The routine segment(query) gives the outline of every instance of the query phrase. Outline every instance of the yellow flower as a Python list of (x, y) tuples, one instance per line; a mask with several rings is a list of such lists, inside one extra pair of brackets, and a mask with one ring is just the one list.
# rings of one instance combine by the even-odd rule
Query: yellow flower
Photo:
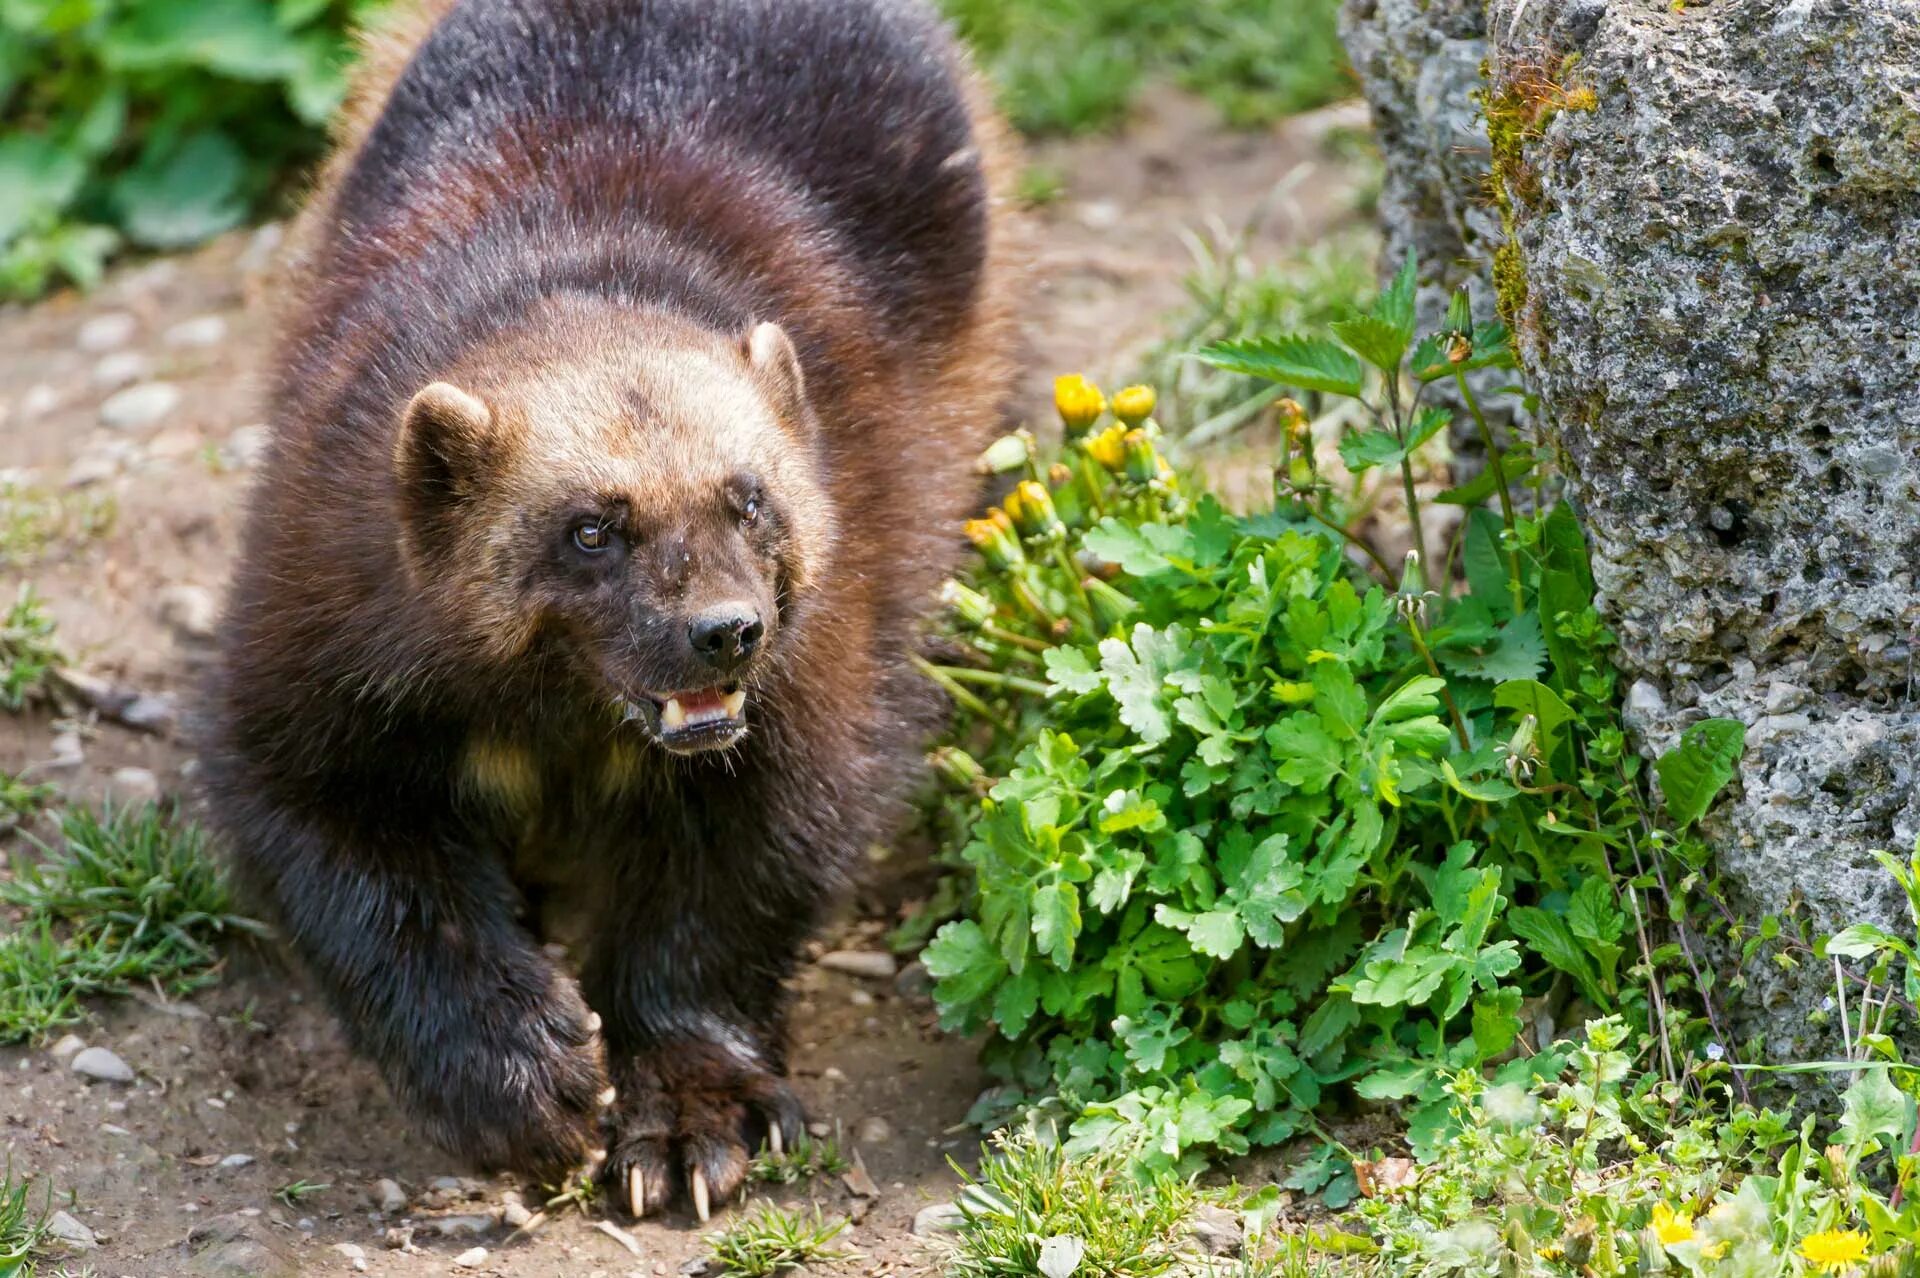
[(1869, 1238), (1858, 1230), (1835, 1231), (1831, 1230), (1810, 1235), (1801, 1241), (1799, 1250), (1801, 1257), (1823, 1273), (1837, 1273), (1849, 1267), (1866, 1256), (1869, 1246)]
[(1106, 410), (1106, 402), (1098, 386), (1083, 375), (1073, 374), (1057, 378), (1055, 382), (1055, 404), (1068, 433), (1072, 435), (1084, 433)]
[(1691, 1217), (1683, 1213), (1676, 1213), (1667, 1203), (1656, 1204), (1653, 1211), (1652, 1225), (1662, 1244), (1671, 1245), (1693, 1239), (1695, 1235)]
[(1112, 400), (1112, 408), (1115, 415), (1129, 427), (1137, 426), (1152, 413), (1156, 403), (1156, 393), (1152, 387), (1145, 385), (1133, 385), (1116, 392)]
[(1012, 525), (1004, 511), (994, 507), (986, 517), (966, 520), (964, 526), (965, 534), (978, 550), (991, 568), (996, 571), (1005, 571), (1024, 559), (1018, 540), (1012, 535)]
[(1060, 529), (1060, 523), (1051, 495), (1045, 486), (1032, 480), (1022, 481), (1004, 500), (1004, 507), (1014, 526), (1025, 537), (1041, 537), (1050, 536)]
[(1730, 1240), (1722, 1239), (1700, 1247), (1700, 1256), (1706, 1260), (1715, 1261), (1722, 1259), (1727, 1255), (1730, 1247)]
[(1124, 438), (1127, 428), (1116, 425), (1086, 439), (1083, 445), (1090, 456), (1109, 472), (1118, 473), (1123, 469), (1125, 462)]

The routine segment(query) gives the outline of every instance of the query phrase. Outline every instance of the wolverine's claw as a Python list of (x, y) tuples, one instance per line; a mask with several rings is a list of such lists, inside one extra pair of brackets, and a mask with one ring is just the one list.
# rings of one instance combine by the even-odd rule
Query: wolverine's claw
[(600, 1014), (596, 1012), (590, 1012), (586, 1025), (589, 1034), (599, 1034), (603, 1023)]
[(775, 1156), (780, 1156), (784, 1153), (783, 1144), (783, 1138), (780, 1126), (777, 1119), (768, 1127), (768, 1142), (771, 1153)]
[(691, 1170), (690, 1181), (691, 1194), (696, 1213), (700, 1221), (704, 1223), (710, 1220), (710, 1207), (708, 1186), (703, 1170), (696, 1166)]
[(617, 1098), (617, 1088), (610, 1085), (598, 1095), (598, 1104), (603, 1108), (611, 1106)]
[(628, 1194), (630, 1214), (637, 1219), (643, 1216), (645, 1211), (644, 1174), (638, 1166), (630, 1168), (628, 1176)]

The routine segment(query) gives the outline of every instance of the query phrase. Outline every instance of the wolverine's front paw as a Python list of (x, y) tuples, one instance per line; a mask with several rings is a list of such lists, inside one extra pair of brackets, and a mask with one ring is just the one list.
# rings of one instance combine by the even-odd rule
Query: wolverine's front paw
[(777, 1150), (795, 1144), (804, 1133), (804, 1112), (785, 1080), (742, 1050), (692, 1040), (666, 1045), (612, 1065), (617, 1098), (608, 1119), (611, 1128), (607, 1161), (601, 1177), (615, 1199), (637, 1218), (662, 1208), (683, 1185), (701, 1221), (708, 1218), (712, 1203), (729, 1200), (744, 1181), (753, 1152), (764, 1143)]
[(411, 1098), (437, 1144), (481, 1169), (514, 1171), (552, 1183), (586, 1161), (597, 1138), (605, 1081), (597, 1044), (598, 1017), (588, 1010), (570, 981), (556, 975), (546, 996), (524, 1002), (509, 997), (487, 1006), (468, 1006), (466, 1017), (446, 1017), (438, 1023), (428, 1067), (412, 1071)]

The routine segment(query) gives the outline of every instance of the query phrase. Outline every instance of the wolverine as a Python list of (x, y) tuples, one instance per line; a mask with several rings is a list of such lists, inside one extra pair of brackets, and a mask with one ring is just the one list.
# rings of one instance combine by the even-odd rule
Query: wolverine
[(205, 796), (242, 890), (270, 919), (403, 1108), (433, 1141), (476, 1166), (551, 1179), (595, 1160), (613, 1199), (639, 1217), (686, 1195), (701, 1216), (740, 1186), (753, 1150), (797, 1141), (804, 1115), (785, 1077), (782, 982), (864, 849), (890, 832), (938, 704), (912, 671), (917, 628), (955, 554), (953, 531), (977, 494), (972, 461), (995, 429), (1007, 376), (1013, 251), (1001, 131), (948, 29), (922, 0), (427, 0), (370, 38), (335, 152), (292, 235), (268, 394), (272, 441), (254, 489), (203, 730)]

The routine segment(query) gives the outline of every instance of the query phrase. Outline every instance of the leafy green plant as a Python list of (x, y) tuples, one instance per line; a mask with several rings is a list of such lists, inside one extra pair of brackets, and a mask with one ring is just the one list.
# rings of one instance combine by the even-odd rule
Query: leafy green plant
[(750, 1165), (749, 1174), (751, 1178), (765, 1182), (789, 1185), (824, 1175), (838, 1175), (851, 1169), (852, 1165), (842, 1154), (837, 1140), (830, 1137), (816, 1138), (803, 1134), (794, 1145), (779, 1152), (764, 1147)]
[(329, 1183), (313, 1183), (302, 1178), (284, 1185), (274, 1191), (274, 1197), (289, 1208), (297, 1208), (307, 1198), (331, 1188)]
[(0, 619), (0, 709), (18, 711), (45, 693), (47, 678), (60, 663), (61, 656), (53, 641), (55, 624), (30, 584), (23, 583), (13, 603)]
[[(1151, 392), (1137, 387), (1114, 396), (1115, 425), (1096, 428), (1106, 406), (1095, 387), (1065, 378), (1057, 395), (1070, 442), (1062, 461), (1045, 466), (1025, 438), (996, 444), (988, 462), (1027, 470), (1002, 510), (967, 526), (985, 566), (973, 585), (950, 587), (956, 635), (972, 659), (929, 668), (986, 737), (987, 788), (960, 854), (973, 879), (966, 917), (945, 925), (923, 955), (948, 1027), (999, 1030), (988, 1063), (1030, 1098), (1049, 1097), (1071, 1123), (1069, 1153), (1118, 1149), (1150, 1173), (1320, 1130), (1316, 1111), (1348, 1099), (1406, 1104), (1414, 1149), (1429, 1157), (1455, 1125), (1448, 1080), (1464, 1069), (1525, 1076), (1523, 1003), (1630, 1012), (1662, 1040), (1674, 1079), (1695, 1023), (1659, 991), (1704, 986), (1682, 911), (1669, 938), (1646, 904), (1683, 842), (1654, 828), (1641, 762), (1624, 747), (1608, 633), (1594, 611), (1584, 540), (1569, 508), (1547, 502), (1523, 516), (1507, 488), (1537, 465), (1525, 450), (1499, 454), (1483, 487), (1441, 494), (1469, 508), (1442, 558), (1416, 550), (1396, 573), (1352, 527), (1354, 498), (1331, 484), (1305, 431), (1288, 431), (1271, 510), (1243, 517), (1190, 493), (1158, 453)], [(1480, 416), (1463, 374), (1507, 361), (1504, 330), (1466, 324), (1463, 299), (1445, 331), (1415, 342), (1411, 262), (1370, 309), (1332, 323), (1334, 338), (1294, 335), (1217, 343), (1205, 357), (1224, 368), (1356, 404), (1339, 452), (1350, 473), (1391, 475), (1417, 527), (1416, 458), (1452, 421), (1423, 388), (1451, 379)], [(1355, 1183), (1333, 1152), (1302, 1165), (1290, 1184), (1341, 1201)], [(1702, 805), (1732, 771), (1706, 767), (1697, 778)]]
[(368, 18), (385, 0), (23, 0), (0, 7), (0, 297), (32, 297), (62, 277), (84, 286), (97, 279), (108, 256), (123, 244), (160, 250), (191, 245), (239, 223), (275, 191), (291, 169), (317, 155), (323, 125), (343, 97), (349, 27)]
[(0, 1172), (0, 1278), (31, 1278), (35, 1271), (33, 1257), (47, 1239), (46, 1222), (52, 1207), (51, 1185), (45, 1186), (35, 1207), (32, 1179), (16, 1175), (10, 1160)]
[(830, 1262), (855, 1258), (853, 1252), (832, 1245), (848, 1226), (844, 1219), (827, 1221), (816, 1206), (810, 1213), (783, 1209), (763, 1201), (752, 1211), (744, 1214), (707, 1239), (709, 1257), (726, 1271), (749, 1278), (768, 1278), (775, 1273), (818, 1261)]
[(51, 491), (42, 488), (5, 483), (0, 485), (0, 567), (24, 568), (36, 563), (56, 546), (69, 548), (85, 544), (109, 532), (117, 516), (117, 504), (111, 495), (92, 489)]
[(260, 926), (231, 912), (228, 897), (196, 828), (173, 821), (152, 805), (97, 814), (81, 807), (63, 813), (57, 845), (38, 844), (42, 859), (16, 858), (12, 880), (0, 881), (0, 903), (16, 908), (22, 917), (0, 937), (0, 1042), (29, 1040), (79, 1018), (78, 1000), (89, 995), (123, 993), (137, 985), (181, 994), (203, 985), (218, 957), (213, 942), (232, 930), (259, 932)]

